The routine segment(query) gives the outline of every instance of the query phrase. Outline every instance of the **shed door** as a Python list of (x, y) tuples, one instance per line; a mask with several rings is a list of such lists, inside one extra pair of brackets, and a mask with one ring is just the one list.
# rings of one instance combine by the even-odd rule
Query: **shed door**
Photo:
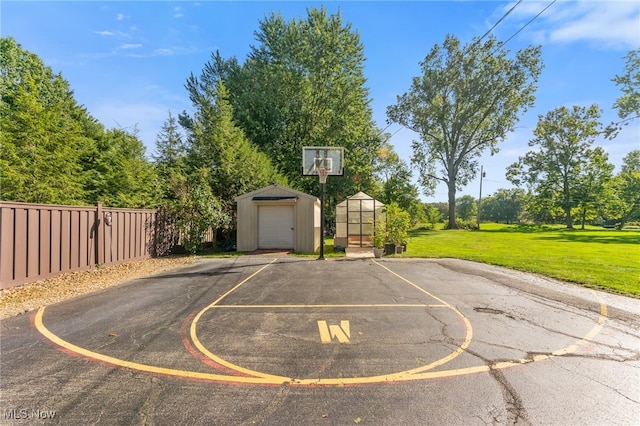
[(259, 206), (258, 213), (258, 248), (263, 249), (294, 249), (294, 221), (293, 206), (289, 205), (287, 206)]

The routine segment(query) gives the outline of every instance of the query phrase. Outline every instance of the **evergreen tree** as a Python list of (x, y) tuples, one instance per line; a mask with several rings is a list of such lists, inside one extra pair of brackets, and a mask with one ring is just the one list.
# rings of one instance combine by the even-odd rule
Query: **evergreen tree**
[(209, 182), (213, 195), (219, 199), (224, 212), (231, 218), (234, 209), (235, 197), (272, 183), (286, 184), (286, 179), (281, 175), (277, 166), (245, 137), (244, 132), (233, 123), (233, 110), (229, 102), (227, 90), (223, 82), (219, 80), (214, 97), (206, 102), (195, 104), (196, 110), (193, 119), (188, 122), (189, 129), (187, 163), (189, 173), (205, 168), (211, 171), (208, 175)]
[(168, 118), (163, 124), (161, 130), (156, 139), (156, 154), (154, 157), (155, 163), (162, 194), (162, 199), (167, 200), (175, 199), (176, 195), (172, 188), (177, 180), (184, 176), (186, 172), (185, 167), (186, 147), (181, 135), (178, 120), (169, 112)]
[(98, 142), (95, 158), (92, 165), (93, 174), (91, 203), (102, 201), (108, 206), (127, 208), (154, 208), (159, 204), (160, 194), (157, 175), (153, 165), (146, 158), (146, 148), (137, 136), (135, 131), (131, 133), (124, 130), (113, 129), (105, 132), (104, 136)]
[(86, 204), (86, 187), (87, 177), (84, 167), (95, 146), (94, 138), (100, 127), (74, 99), (68, 83), (60, 75), (56, 75), (34, 54), (24, 50), (11, 38), (0, 38), (0, 143), (2, 150), (0, 161), (0, 198), (4, 200), (45, 203), (68, 204)]

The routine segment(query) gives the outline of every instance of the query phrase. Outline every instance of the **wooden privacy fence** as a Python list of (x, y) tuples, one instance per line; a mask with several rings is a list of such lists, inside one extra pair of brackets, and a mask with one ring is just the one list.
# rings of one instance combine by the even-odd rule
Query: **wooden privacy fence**
[(165, 219), (161, 230), (158, 225), (158, 216), (163, 216), (159, 211), (144, 209), (126, 209), (104, 208), (100, 202), (96, 206), (82, 207), (4, 202), (0, 202), (0, 285), (2, 289), (53, 276), (65, 272), (89, 269), (97, 265), (110, 264), (145, 258), (169, 252), (177, 241)]

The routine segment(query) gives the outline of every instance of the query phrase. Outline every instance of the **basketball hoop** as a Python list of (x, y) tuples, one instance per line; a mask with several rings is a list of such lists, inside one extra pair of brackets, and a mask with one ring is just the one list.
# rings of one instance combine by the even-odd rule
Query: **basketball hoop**
[(327, 179), (328, 173), (329, 172), (327, 168), (321, 167), (319, 168), (317, 168), (318, 176), (319, 176), (319, 180), (321, 184), (325, 184)]

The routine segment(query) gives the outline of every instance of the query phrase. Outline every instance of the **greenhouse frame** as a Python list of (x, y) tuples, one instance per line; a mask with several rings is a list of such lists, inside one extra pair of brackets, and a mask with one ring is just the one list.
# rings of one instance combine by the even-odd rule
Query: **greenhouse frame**
[(363, 192), (359, 192), (336, 205), (336, 230), (334, 238), (334, 246), (346, 248), (349, 247), (373, 247), (373, 230), (377, 221), (381, 220), (385, 220), (384, 204), (376, 200)]

